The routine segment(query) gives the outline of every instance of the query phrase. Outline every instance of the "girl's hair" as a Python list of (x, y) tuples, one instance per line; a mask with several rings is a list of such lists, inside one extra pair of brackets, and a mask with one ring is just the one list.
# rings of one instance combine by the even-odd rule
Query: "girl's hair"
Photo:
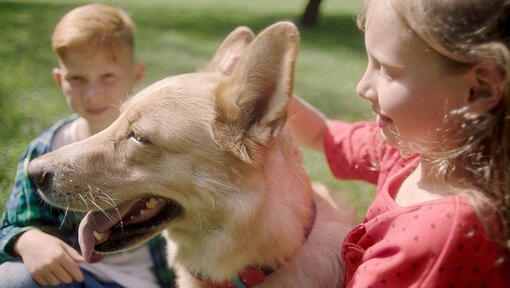
[[(412, 0), (375, 0), (379, 1), (389, 1), (406, 25), (444, 60), (446, 67), (454, 71), (464, 71), (479, 63), (485, 63), (496, 66), (504, 73), (504, 91), (492, 91), (492, 93), (503, 93), (503, 98), (499, 105), (485, 115), (480, 116), (472, 115), (464, 109), (453, 110), (445, 117), (445, 121), (456, 121), (452, 127), (459, 128), (441, 132), (450, 139), (454, 137), (457, 147), (444, 151), (428, 151), (421, 155), (435, 162), (435, 173), (450, 184), (458, 191), (470, 198), (489, 235), (510, 252), (510, 0)], [(365, 0), (365, 6), (358, 18), (358, 26), (364, 31), (367, 10), (370, 0)]]

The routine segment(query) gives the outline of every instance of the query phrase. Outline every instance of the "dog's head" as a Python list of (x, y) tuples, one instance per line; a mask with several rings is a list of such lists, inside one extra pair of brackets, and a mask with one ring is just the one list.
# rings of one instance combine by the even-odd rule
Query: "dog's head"
[[(255, 38), (248, 28), (238, 28), (226, 38), (209, 64), (199, 72), (166, 78), (144, 89), (122, 106), (120, 116), (110, 127), (87, 139), (67, 146), (32, 161), (29, 167), (29, 173), (38, 186), (43, 199), (56, 206), (79, 211), (103, 211), (88, 214), (84, 221), (89, 224), (81, 228), (98, 251), (107, 252), (123, 250), (142, 243), (170, 226), (176, 232), (194, 222), (200, 222), (199, 229), (215, 229), (222, 224), (226, 213), (236, 213), (237, 206), (256, 207), (256, 199), (249, 193), (243, 193), (240, 188), (253, 187), (262, 184), (252, 183), (258, 167), (263, 167), (268, 153), (279, 135), (286, 120), (286, 110), (292, 95), (294, 66), (299, 46), (299, 35), (295, 26), (288, 22), (279, 22), (267, 28)], [(92, 237), (92, 229), (96, 235), (96, 241)]]

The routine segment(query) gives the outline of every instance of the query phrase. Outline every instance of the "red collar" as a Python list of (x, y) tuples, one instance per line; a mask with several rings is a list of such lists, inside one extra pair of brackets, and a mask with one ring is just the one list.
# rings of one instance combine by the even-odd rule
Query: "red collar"
[[(259, 284), (263, 283), (265, 279), (266, 273), (260, 269), (252, 268), (251, 269), (247, 269), (239, 273), (237, 277), (232, 280), (219, 283), (212, 282), (211, 280), (201, 280), (200, 287), (205, 288), (235, 288), (243, 287), (252, 287)], [(243, 285), (239, 285), (240, 282)]]
[[(238, 274), (238, 277), (236, 277), (232, 280), (225, 281), (220, 283), (216, 283), (210, 280), (201, 279), (200, 277), (195, 276), (195, 278), (199, 280), (199, 284), (201, 288), (248, 288), (260, 284), (264, 282), (266, 276), (275, 271), (273, 270), (264, 269), (258, 268), (247, 268)], [(312, 229), (316, 219), (317, 210), (315, 201), (312, 199), (312, 209), (311, 220), (309, 226), (305, 230), (305, 237), (304, 241), (306, 241)]]

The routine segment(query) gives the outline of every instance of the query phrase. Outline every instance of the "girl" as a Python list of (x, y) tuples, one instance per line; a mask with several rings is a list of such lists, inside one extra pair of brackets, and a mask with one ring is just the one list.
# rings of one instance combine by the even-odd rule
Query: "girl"
[(351, 124), (338, 121), (329, 121), (312, 107), (295, 96), (290, 108), (291, 128), (295, 137), (304, 145), (324, 152), (335, 177), (345, 179), (359, 179), (377, 184), (376, 198), (368, 209), (364, 222), (351, 231), (345, 239), (342, 252), (346, 265), (346, 287), (510, 287), (510, 267), (507, 254), (510, 250), (510, 107), (510, 0), (367, 0), (358, 21), (364, 33), (369, 65), (357, 88), (358, 95), (371, 102), (377, 118), (375, 123), (364, 122)]

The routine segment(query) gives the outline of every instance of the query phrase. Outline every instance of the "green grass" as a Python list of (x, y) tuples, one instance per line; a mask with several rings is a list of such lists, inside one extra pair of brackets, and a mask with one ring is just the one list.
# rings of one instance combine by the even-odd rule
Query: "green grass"
[[(18, 158), (28, 143), (57, 120), (71, 113), (60, 91), (53, 81), (51, 71), (58, 63), (51, 49), (50, 39), (53, 28), (61, 17), (72, 8), (90, 2), (61, 0), (45, 1), (0, 1), (0, 206), (2, 210), (12, 187)], [(191, 0), (183, 1), (149, 0), (141, 1), (133, 0), (121, 1), (104, 1), (122, 8), (128, 12), (137, 24), (137, 58), (147, 65), (147, 76), (139, 89), (165, 76), (190, 72), (206, 63), (224, 37), (237, 26), (244, 25), (257, 32), (276, 21), (287, 20), (297, 22), (307, 2), (292, 0), (281, 1), (267, 0), (248, 1), (232, 0)], [(370, 119), (370, 105), (355, 95), (355, 86), (366, 64), (362, 35), (356, 27), (354, 19), (360, 7), (359, 1), (345, 0), (327, 0), (322, 4), (319, 25), (314, 28), (300, 28), (302, 42), (296, 68), (295, 92), (332, 118), (352, 121)], [(333, 178), (322, 155), (312, 151), (304, 150), (305, 157), (304, 165), (313, 180), (320, 181), (348, 196), (361, 218), (373, 196), (374, 186), (354, 181), (339, 181)]]

